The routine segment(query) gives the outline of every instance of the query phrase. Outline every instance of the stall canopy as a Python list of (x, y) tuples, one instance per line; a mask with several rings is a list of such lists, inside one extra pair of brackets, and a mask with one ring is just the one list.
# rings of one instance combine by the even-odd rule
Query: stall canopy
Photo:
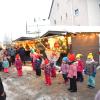
[(12, 42), (20, 41), (31, 40), (36, 39), (32, 37), (21, 37), (17, 39)]

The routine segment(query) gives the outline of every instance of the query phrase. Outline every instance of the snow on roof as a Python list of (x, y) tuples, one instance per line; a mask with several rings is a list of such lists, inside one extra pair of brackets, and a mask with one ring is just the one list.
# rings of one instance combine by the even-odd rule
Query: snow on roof
[(49, 26), (47, 31), (50, 31), (48, 30), (53, 31), (62, 31), (75, 33), (76, 32), (100, 32), (100, 26)]

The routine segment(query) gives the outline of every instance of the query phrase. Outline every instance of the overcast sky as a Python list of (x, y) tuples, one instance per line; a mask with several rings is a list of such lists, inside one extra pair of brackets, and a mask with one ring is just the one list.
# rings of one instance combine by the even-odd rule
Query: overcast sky
[(48, 18), (49, 13), (51, 5), (51, 1), (53, 0), (0, 0), (0, 41), (3, 41), (6, 34), (6, 38), (8, 35), (10, 39), (11, 38), (11, 34), (12, 34), (12, 38), (18, 37), (21, 34), (25, 34), (25, 33), (26, 28), (25, 30), (26, 20), (29, 26), (30, 22), (34, 21), (34, 18), (40, 19), (44, 19)]

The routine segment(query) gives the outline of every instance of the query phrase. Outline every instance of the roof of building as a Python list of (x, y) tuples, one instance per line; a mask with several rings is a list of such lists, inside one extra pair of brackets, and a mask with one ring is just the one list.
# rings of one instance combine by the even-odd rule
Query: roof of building
[(54, 0), (52, 0), (52, 2), (49, 14), (48, 19), (50, 18), (51, 13), (54, 2)]
[[(45, 37), (57, 35), (63, 36), (64, 35), (67, 33), (66, 31), (49, 31), (47, 32), (40, 37), (40, 38)], [(64, 32), (65, 34), (63, 34)]]
[(31, 40), (35, 39), (36, 38), (30, 37), (21, 37), (19, 38), (18, 38), (12, 42), (19, 41)]

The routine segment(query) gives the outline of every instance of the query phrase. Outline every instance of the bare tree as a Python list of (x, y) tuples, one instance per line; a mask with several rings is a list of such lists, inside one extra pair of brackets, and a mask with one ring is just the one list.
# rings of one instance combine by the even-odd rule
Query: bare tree
[(6, 34), (4, 36), (3, 43), (6, 47), (7, 46), (11, 44), (11, 40), (9, 36)]

